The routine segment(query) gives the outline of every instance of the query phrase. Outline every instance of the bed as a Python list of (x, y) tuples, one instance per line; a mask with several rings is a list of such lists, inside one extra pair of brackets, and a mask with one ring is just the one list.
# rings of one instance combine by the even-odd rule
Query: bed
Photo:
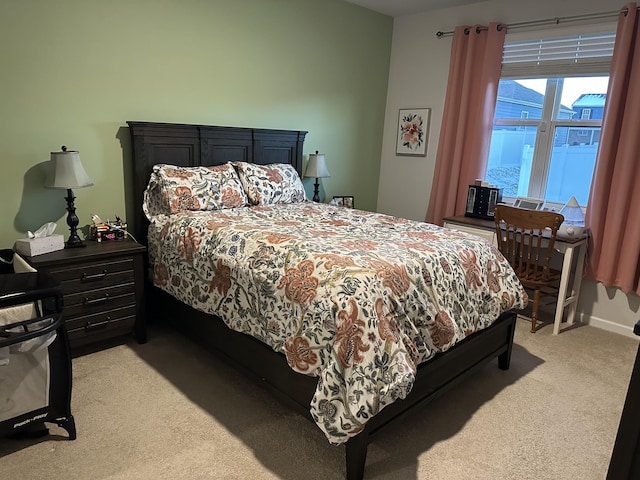
[(480, 238), (430, 225), (378, 214), (309, 202), (300, 192), (304, 131), (139, 122), (129, 122), (133, 152), (134, 234), (143, 243), (147, 243), (153, 282), (150, 311), (176, 322), (176, 328), (192, 334), (245, 371), (255, 375), (293, 407), (316, 423), (331, 443), (346, 444), (346, 477), (351, 480), (363, 478), (368, 442), (389, 422), (425, 403), (496, 356), (501, 370), (509, 367), (516, 316), (513, 311), (526, 305), (526, 294), (502, 255)]

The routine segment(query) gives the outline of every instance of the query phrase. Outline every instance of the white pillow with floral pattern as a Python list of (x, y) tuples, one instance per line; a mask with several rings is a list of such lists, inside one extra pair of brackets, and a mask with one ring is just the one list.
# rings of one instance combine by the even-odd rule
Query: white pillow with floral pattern
[(242, 162), (232, 162), (237, 169), (239, 177), (250, 204), (256, 205), (286, 204), (303, 202), (307, 200), (305, 190), (298, 173), (292, 165), (279, 163), (280, 164), (261, 165)]
[(247, 205), (247, 198), (237, 173), (231, 164), (227, 163), (223, 165), (206, 167), (202, 166), (194, 167), (186, 167), (163, 164), (154, 165), (148, 186), (145, 191), (143, 209), (148, 218), (160, 214), (171, 214), (187, 210), (195, 211), (200, 210), (204, 211), (238, 207)]

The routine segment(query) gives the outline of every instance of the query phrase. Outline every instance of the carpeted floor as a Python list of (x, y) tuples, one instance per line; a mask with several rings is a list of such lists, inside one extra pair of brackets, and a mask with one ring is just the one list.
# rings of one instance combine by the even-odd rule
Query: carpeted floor
[[(67, 480), (126, 479), (340, 479), (344, 477), (344, 448), (330, 445), (316, 425), (289, 410), (264, 389), (180, 335), (157, 324), (150, 327), (150, 341), (144, 345), (129, 343), (75, 358), (72, 409), (78, 428), (77, 441), (64, 440), (64, 431), (52, 425), (51, 436), (35, 441), (0, 439), (0, 477), (9, 480), (63, 478)], [(364, 479), (433, 479), (604, 480), (637, 347), (637, 340), (583, 325), (552, 337), (550, 324), (530, 335), (528, 320), (519, 319), (510, 371), (499, 371), (496, 361), (482, 368), (476, 375), (380, 434), (369, 447)]]

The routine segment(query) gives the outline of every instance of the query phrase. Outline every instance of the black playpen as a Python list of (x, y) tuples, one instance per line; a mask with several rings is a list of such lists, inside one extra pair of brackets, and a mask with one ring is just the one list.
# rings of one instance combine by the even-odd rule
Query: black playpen
[(71, 440), (76, 438), (75, 422), (70, 410), (72, 379), (71, 361), (67, 335), (63, 320), (62, 296), (58, 283), (49, 275), (38, 272), (15, 273), (13, 267), (13, 251), (0, 251), (0, 436), (35, 436), (48, 434), (46, 423), (54, 423), (66, 430)]

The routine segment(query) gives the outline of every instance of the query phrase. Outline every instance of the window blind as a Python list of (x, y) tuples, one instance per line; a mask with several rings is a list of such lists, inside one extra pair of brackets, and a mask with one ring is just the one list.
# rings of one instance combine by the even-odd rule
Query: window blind
[(539, 78), (547, 77), (592, 75), (609, 73), (615, 40), (615, 32), (595, 35), (585, 35), (563, 38), (542, 39), (531, 41), (505, 43), (503, 51), (502, 78), (516, 77)]

